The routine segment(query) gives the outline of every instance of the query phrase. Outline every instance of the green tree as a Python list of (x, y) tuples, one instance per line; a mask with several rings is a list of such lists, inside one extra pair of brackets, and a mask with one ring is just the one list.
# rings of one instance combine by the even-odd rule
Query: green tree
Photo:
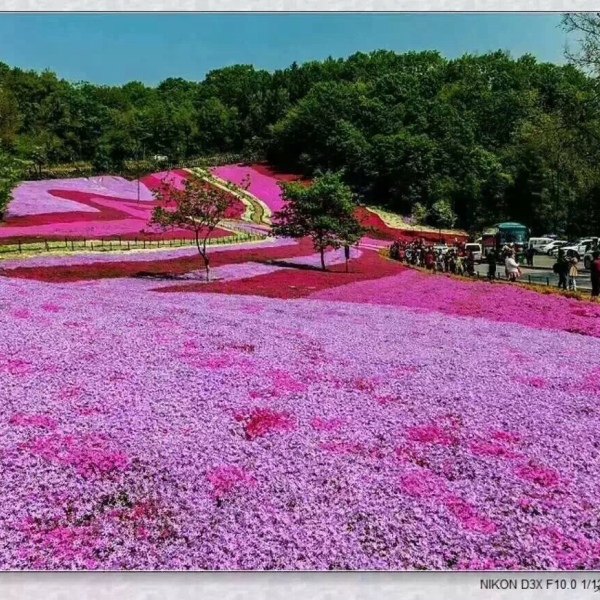
[(429, 220), (432, 225), (441, 229), (446, 228), (448, 229), (454, 227), (457, 217), (452, 207), (451, 203), (447, 200), (437, 200), (432, 206), (429, 212)]
[(325, 253), (327, 248), (337, 249), (341, 247), (355, 245), (362, 235), (362, 229), (354, 215), (356, 206), (352, 191), (343, 181), (340, 173), (327, 173), (317, 177), (309, 187), (296, 182), (282, 184), (283, 195), (288, 204), (273, 217), (273, 233), (277, 236), (297, 238), (308, 237), (312, 239), (315, 250), (320, 253), (322, 270), (326, 270)]
[(206, 273), (206, 280), (210, 281), (210, 259), (207, 252), (207, 243), (212, 233), (223, 219), (232, 202), (232, 195), (207, 181), (199, 178), (187, 179), (183, 190), (178, 190), (169, 185), (165, 184), (156, 191), (155, 195), (159, 205), (154, 209), (151, 223), (166, 228), (182, 228), (193, 232), (197, 249), (203, 260)]
[(0, 147), (8, 147), (12, 146), (16, 138), (20, 124), (20, 116), (18, 106), (16, 99), (11, 91), (6, 89), (0, 85)]
[(416, 202), (412, 208), (411, 217), (412, 221), (416, 224), (422, 225), (426, 223), (428, 216), (428, 211), (426, 207), (420, 202)]
[(15, 187), (21, 179), (23, 175), (23, 163), (12, 157), (0, 149), (0, 221), (4, 218), (8, 205), (12, 198), (12, 193)]

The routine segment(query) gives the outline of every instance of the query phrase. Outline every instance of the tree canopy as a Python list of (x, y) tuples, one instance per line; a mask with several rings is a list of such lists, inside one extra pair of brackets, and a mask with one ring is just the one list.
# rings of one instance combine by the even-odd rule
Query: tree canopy
[[(271, 73), (244, 64), (212, 71), (199, 83), (171, 77), (154, 88), (135, 81), (119, 87), (71, 83), (50, 72), (35, 73), (0, 64), (0, 145), (6, 150), (37, 165), (86, 161), (98, 171), (117, 173), (125, 161), (140, 161), (156, 155), (167, 156), (171, 163), (185, 164), (190, 158), (219, 153), (259, 152), (278, 167), (314, 176), (317, 172), (344, 170), (343, 179), (362, 200), (408, 215), (416, 212), (432, 225), (439, 221), (441, 207), (446, 216), (455, 215), (455, 225), (474, 231), (494, 221), (522, 220), (540, 235), (563, 228), (565, 236), (600, 232), (600, 211), (595, 208), (600, 194), (600, 96), (595, 75), (572, 64), (559, 65), (543, 63), (528, 55), (515, 59), (503, 51), (448, 60), (436, 52), (411, 52), (400, 54), (383, 50), (294, 65)], [(596, 47), (591, 37), (584, 57), (593, 67)]]
[(232, 198), (231, 194), (217, 186), (209, 184), (210, 175), (206, 174), (205, 178), (191, 178), (186, 180), (183, 189), (176, 189), (165, 183), (154, 193), (158, 203), (153, 212), (151, 223), (166, 229), (171, 228), (186, 229), (194, 233), (195, 244), (200, 255), (203, 259), (207, 282), (210, 278), (210, 260), (207, 250), (208, 240), (213, 232), (224, 218), (232, 203)]
[(308, 237), (312, 239), (315, 250), (320, 253), (322, 270), (326, 270), (325, 251), (329, 248), (337, 249), (343, 246), (349, 246), (357, 243), (363, 231), (354, 214), (356, 206), (351, 189), (342, 180), (341, 173), (327, 173), (316, 177), (312, 185), (306, 186), (301, 183), (290, 183), (282, 184), (284, 198), (287, 202), (286, 206), (273, 216), (273, 233), (280, 236), (296, 238)]

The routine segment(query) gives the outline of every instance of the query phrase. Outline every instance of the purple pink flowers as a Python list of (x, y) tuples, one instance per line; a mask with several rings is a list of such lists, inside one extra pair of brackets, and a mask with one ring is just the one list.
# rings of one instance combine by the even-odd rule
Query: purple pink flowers
[[(216, 250), (212, 257), (214, 283), (200, 281), (198, 258), (188, 250), (169, 250), (118, 257), (89, 255), (5, 261), (0, 276), (0, 490), (0, 569), (151, 569), (161, 570), (222, 569), (600, 569), (600, 532), (597, 525), (597, 499), (600, 493), (599, 436), (600, 310), (598, 305), (538, 294), (514, 286), (463, 281), (417, 273), (376, 254), (376, 240), (365, 240), (352, 254), (346, 273), (343, 252), (328, 253), (329, 272), (322, 273), (309, 241), (274, 240)], [(77, 215), (122, 215), (139, 223), (151, 200), (133, 204), (124, 183), (120, 199), (65, 189), (62, 196), (98, 210)], [(275, 190), (255, 190), (276, 205)]]

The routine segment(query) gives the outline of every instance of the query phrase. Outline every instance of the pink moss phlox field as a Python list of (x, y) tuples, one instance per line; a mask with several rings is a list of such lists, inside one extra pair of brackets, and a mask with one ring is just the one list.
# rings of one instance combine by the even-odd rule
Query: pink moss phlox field
[[(4, 501), (0, 507), (0, 569), (600, 569), (600, 531), (597, 525), (597, 499), (600, 494), (598, 393), (592, 385), (600, 369), (600, 339), (549, 329), (534, 307), (559, 307), (562, 319), (570, 304), (549, 305), (551, 298), (499, 285), (488, 291), (492, 308), (483, 311), (477, 284), (457, 284), (443, 277), (417, 277), (410, 273), (393, 279), (371, 282), (368, 294), (360, 283), (326, 292), (341, 299), (280, 300), (255, 296), (151, 292), (158, 282), (126, 278), (56, 284), (0, 277), (0, 483)], [(515, 296), (532, 325), (508, 324), (501, 298), (517, 313)], [(595, 331), (592, 310), (579, 316), (578, 327)], [(465, 308), (444, 313), (442, 307), (458, 303)], [(397, 297), (395, 305), (376, 304)]]
[(251, 167), (239, 165), (224, 165), (212, 169), (213, 174), (222, 179), (239, 186), (249, 180), (248, 191), (253, 195), (265, 203), (271, 211), (275, 212), (281, 210), (284, 205), (282, 198), (282, 191), (276, 178), (259, 172)]
[[(82, 212), (98, 212), (98, 209), (86, 205), (60, 196), (61, 190), (86, 192), (103, 196), (111, 196), (131, 200), (137, 200), (137, 184), (120, 177), (110, 176), (99, 176), (87, 178), (59, 179), (23, 182), (13, 191), (13, 199), (9, 205), (7, 213), (9, 217), (18, 216), (35, 215), (49, 213)], [(146, 185), (140, 184), (140, 200), (149, 201), (154, 199), (152, 194)]]
[(140, 178), (141, 183), (145, 185), (150, 190), (155, 191), (165, 185), (170, 186), (178, 190), (183, 190), (189, 175), (186, 171), (180, 170), (174, 170), (170, 171), (162, 171)]
[[(407, 270), (400, 274), (371, 281), (363, 281), (314, 293), (310, 297), (315, 299), (417, 308), (451, 315), (474, 317), (506, 323), (515, 323), (538, 328), (554, 329), (591, 336), (600, 337), (600, 305), (587, 303), (553, 294), (544, 294), (501, 283), (494, 284), (476, 281), (462, 281), (439, 275), (431, 275), (412, 270)], [(538, 378), (530, 379), (529, 384), (535, 387), (542, 387), (546, 384)]]

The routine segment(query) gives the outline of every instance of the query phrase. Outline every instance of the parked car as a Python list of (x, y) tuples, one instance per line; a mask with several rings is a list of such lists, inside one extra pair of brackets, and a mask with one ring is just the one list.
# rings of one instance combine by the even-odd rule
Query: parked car
[(542, 252), (542, 248), (553, 242), (553, 239), (549, 237), (533, 237), (529, 239), (529, 246), (532, 247), (536, 254)]
[(599, 249), (600, 242), (600, 238), (592, 238), (592, 243), (590, 248), (585, 252), (583, 260), (584, 264), (584, 268), (589, 270), (591, 266), (591, 263), (593, 259), (592, 255), (594, 250)]
[(556, 248), (552, 250), (552, 255), (557, 257), (559, 249), (563, 250), (567, 256), (574, 256), (578, 261), (591, 249), (593, 240), (592, 238), (586, 238), (588, 239), (583, 239), (573, 244), (569, 244), (560, 248)]
[(467, 243), (465, 246), (465, 251), (468, 255), (469, 251), (473, 253), (474, 260), (479, 263), (482, 261), (482, 257), (483, 253), (481, 244), (477, 243)]
[(541, 248), (541, 252), (548, 255), (552, 255), (553, 250), (560, 248), (569, 244), (569, 242), (565, 240), (554, 240)]

